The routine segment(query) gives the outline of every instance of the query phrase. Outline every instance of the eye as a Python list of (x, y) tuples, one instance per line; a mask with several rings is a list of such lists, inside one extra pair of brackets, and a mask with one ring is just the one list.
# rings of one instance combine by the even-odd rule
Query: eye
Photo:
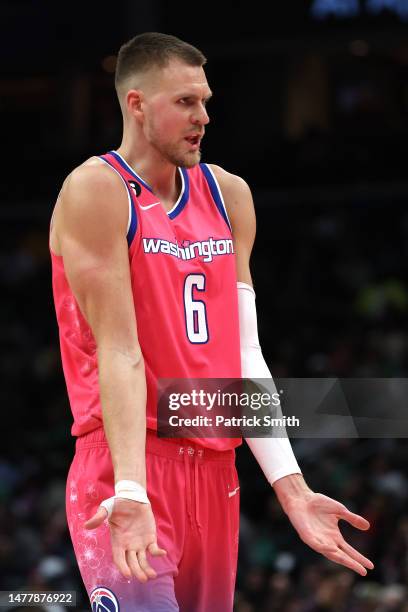
[(191, 103), (191, 98), (185, 97), (180, 99), (179, 98), (178, 102), (184, 105), (190, 105)]

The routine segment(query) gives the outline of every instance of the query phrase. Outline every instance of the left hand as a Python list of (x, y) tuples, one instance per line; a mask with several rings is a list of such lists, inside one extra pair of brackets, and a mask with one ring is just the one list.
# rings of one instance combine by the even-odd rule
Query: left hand
[(373, 569), (373, 563), (361, 554), (345, 541), (338, 527), (338, 520), (343, 519), (358, 529), (367, 530), (370, 526), (369, 522), (362, 517), (349, 511), (343, 504), (324, 495), (310, 491), (287, 501), (285, 509), (287, 515), (303, 542), (332, 561), (348, 567), (364, 577), (367, 573), (367, 569)]

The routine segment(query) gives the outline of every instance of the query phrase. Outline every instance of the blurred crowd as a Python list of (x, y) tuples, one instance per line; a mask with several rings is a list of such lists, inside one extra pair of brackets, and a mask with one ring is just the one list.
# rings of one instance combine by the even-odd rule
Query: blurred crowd
[[(0, 247), (0, 366), (3, 440), (0, 452), (0, 590), (39, 589), (77, 591), (77, 611), (90, 609), (75, 561), (65, 519), (65, 481), (75, 446), (70, 434), (71, 418), (62, 372), (52, 294), (47, 229), (53, 201), (68, 170), (90, 156), (119, 145), (122, 121), (113, 89), (114, 55), (122, 42), (137, 33), (134, 28), (172, 32), (200, 46), (209, 58), (207, 74), (215, 95), (209, 107), (212, 120), (205, 138), (203, 161), (218, 164), (246, 179), (254, 192), (259, 226), (252, 264), (262, 349), (274, 377), (405, 377), (408, 370), (408, 228), (406, 162), (408, 123), (408, 48), (405, 23), (395, 17), (407, 2), (370, 2), (376, 13), (352, 20), (333, 17), (347, 2), (328, 2), (328, 20), (309, 19), (312, 1), (248, 7), (248, 2), (235, 2), (224, 23), (218, 11), (202, 11), (192, 21), (190, 3), (118, 1), (108, 17), (88, 3), (62, 11), (58, 3), (8, 2), (1, 3), (3, 77), (0, 81), (3, 148), (8, 166), (0, 185), (2, 236)], [(408, 460), (405, 439), (295, 439), (292, 444), (310, 487), (337, 499), (372, 522), (367, 534), (342, 526), (349, 542), (374, 561), (375, 569), (364, 579), (319, 557), (299, 540), (245, 444), (236, 453), (241, 486), (241, 534), (235, 612), (408, 612)], [(42, 610), (60, 612), (63, 608), (50, 606)]]
[[(273, 220), (275, 243), (269, 241), (268, 223), (261, 223), (253, 263), (262, 344), (268, 362), (275, 376), (404, 376), (407, 366), (407, 337), (402, 324), (408, 310), (408, 294), (403, 271), (403, 255), (407, 245), (408, 219), (402, 208), (386, 209), (386, 204), (369, 209), (357, 203), (329, 210), (323, 206), (282, 207), (277, 201), (267, 217)], [(0, 359), (4, 435), (0, 458), (0, 590), (35, 588), (78, 591), (77, 610), (89, 609), (75, 561), (65, 521), (65, 479), (73, 452), (70, 411), (63, 380), (52, 296), (46, 221), (31, 219), (29, 232), (17, 218), (11, 222), (0, 251), (1, 319), (0, 335), (3, 348)], [(245, 444), (239, 450), (237, 459), (241, 485), (241, 535), (235, 612), (408, 612), (408, 482), (407, 477), (408, 451), (404, 439), (304, 440), (293, 440), (295, 451), (310, 487), (344, 502), (351, 510), (367, 517), (372, 529), (364, 534), (346, 526), (342, 527), (350, 543), (375, 562), (375, 569), (364, 579), (319, 557), (299, 540)], [(383, 236), (392, 231), (393, 243)]]
[(371, 440), (294, 440), (293, 446), (310, 488), (342, 501), (350, 509), (366, 517), (372, 526), (368, 532), (359, 532), (345, 524), (340, 528), (351, 545), (375, 562), (375, 569), (363, 578), (318, 556), (301, 542), (290, 525), (274, 495), (266, 486), (246, 448), (240, 461), (242, 511), (239, 573), (236, 598), (236, 612), (408, 612), (408, 516), (407, 507), (408, 485), (406, 470), (408, 455), (405, 440)]

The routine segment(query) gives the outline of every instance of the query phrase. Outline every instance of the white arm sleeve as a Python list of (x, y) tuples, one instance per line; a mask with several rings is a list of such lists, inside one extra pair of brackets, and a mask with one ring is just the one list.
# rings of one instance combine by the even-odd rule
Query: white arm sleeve
[[(241, 354), (242, 378), (273, 378), (264, 360), (259, 343), (257, 324), (257, 318), (255, 302), (255, 293), (252, 287), (245, 283), (237, 282), (238, 296)], [(293, 452), (289, 439), (285, 438), (245, 438), (248, 445), (270, 484), (283, 477), (292, 474), (301, 472)]]

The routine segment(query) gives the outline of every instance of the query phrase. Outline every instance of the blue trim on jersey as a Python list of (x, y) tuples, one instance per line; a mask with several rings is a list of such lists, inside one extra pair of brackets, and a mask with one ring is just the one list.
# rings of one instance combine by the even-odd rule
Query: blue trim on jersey
[(139, 182), (147, 189), (152, 193), (153, 193), (153, 191), (151, 187), (127, 164), (117, 152), (112, 150), (108, 153), (113, 156), (120, 165), (128, 172), (134, 176), (137, 180)]
[(200, 167), (206, 179), (208, 184), (214, 201), (220, 213), (229, 227), (230, 231), (232, 230), (229, 220), (224, 207), (219, 189), (217, 185), (211, 172), (205, 163), (199, 163)]
[(169, 218), (173, 220), (177, 216), (181, 213), (188, 201), (189, 197), (189, 179), (187, 170), (184, 168), (180, 168), (183, 176), (184, 182), (184, 191), (179, 202), (176, 207), (171, 213), (167, 213)]
[(137, 216), (132, 198), (131, 192), (129, 186), (128, 188), (131, 199), (131, 220), (129, 228), (127, 235), (127, 240), (129, 248), (130, 247), (133, 241), (137, 228)]
[[(137, 216), (133, 200), (132, 191), (127, 182), (125, 178), (121, 175), (120, 175), (128, 191), (129, 196), (131, 205), (131, 218), (128, 232), (126, 237), (128, 243), (128, 247), (132, 246), (131, 245), (137, 230)], [(111, 162), (103, 155), (98, 157), (102, 159), (108, 164), (117, 172), (117, 170)]]

